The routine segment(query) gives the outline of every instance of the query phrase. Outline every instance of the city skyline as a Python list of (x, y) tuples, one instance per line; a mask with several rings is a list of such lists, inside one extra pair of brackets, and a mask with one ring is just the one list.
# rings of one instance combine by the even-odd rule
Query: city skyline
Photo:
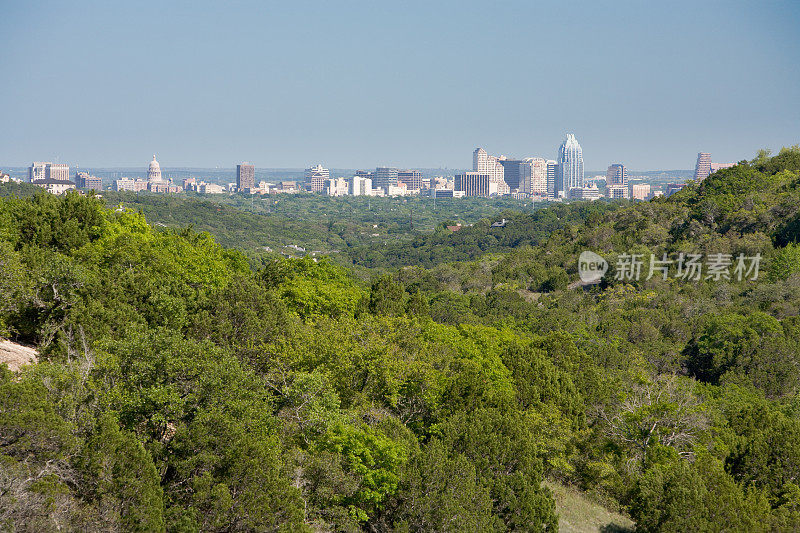
[[(585, 147), (585, 168), (603, 170), (611, 160), (625, 159), (631, 169), (689, 168), (700, 147), (726, 162), (798, 142), (800, 71), (795, 66), (800, 55), (800, 3), (787, 1), (706, 3), (628, 4), (616, 10), (595, 2), (511, 2), (491, 7), (474, 2), (388, 4), (282, 3), (195, 3), (192, 9), (169, 3), (90, 3), (79, 0), (73, 3), (7, 3), (0, 18), (5, 50), (0, 59), (4, 82), (0, 102), (0, 165), (24, 166), (35, 160), (82, 162), (82, 166), (136, 166), (142, 153), (163, 153), (165, 167), (217, 167), (248, 159), (266, 166), (299, 168), (319, 159), (330, 168), (404, 166), (463, 168), (462, 147), (483, 146), (489, 153), (517, 157), (532, 153), (555, 159), (553, 149), (567, 132), (575, 132)], [(509, 21), (540, 20), (533, 28), (510, 31)], [(501, 77), (482, 75), (491, 65), (510, 75)]]

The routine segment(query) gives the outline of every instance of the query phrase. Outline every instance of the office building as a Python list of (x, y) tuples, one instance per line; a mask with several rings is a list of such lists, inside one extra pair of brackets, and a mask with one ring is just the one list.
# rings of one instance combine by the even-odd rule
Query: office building
[(63, 164), (54, 163), (52, 164), (48, 164), (46, 168), (46, 179), (52, 180), (63, 181), (70, 181), (69, 169), (69, 165)]
[(325, 186), (323, 190), (324, 194), (331, 196), (346, 196), (348, 193), (349, 185), (346, 179), (342, 178), (331, 178), (325, 181)]
[(463, 191), (465, 196), (488, 197), (494, 192), (496, 195), (497, 189), (497, 184), (492, 182), (490, 175), (484, 173), (472, 171), (474, 172), (464, 172), (455, 176), (455, 191)]
[(255, 178), (254, 165), (247, 162), (242, 162), (236, 166), (236, 186), (238, 191), (243, 191), (255, 188)]
[(28, 171), (28, 181), (32, 182), (36, 180), (40, 180), (45, 179), (46, 175), (46, 166), (50, 164), (46, 162), (33, 162)]
[(619, 185), (627, 187), (628, 182), (627, 169), (623, 164), (613, 164), (608, 167), (606, 175), (606, 185), (610, 187), (611, 186)]
[(499, 158), (495, 156), (488, 155), (484, 149), (479, 147), (474, 150), (473, 155), (473, 172), (476, 173), (488, 175), (491, 183), (493, 183), (496, 190), (496, 194), (507, 194), (511, 191), (508, 185), (504, 180), (505, 170)]
[(547, 174), (548, 168), (546, 160), (542, 158), (525, 158), (519, 166), (520, 186), (519, 185), (520, 192), (541, 197), (547, 196)]
[(421, 172), (417, 170), (398, 170), (397, 177), (398, 185), (404, 184), (409, 191), (420, 191), (423, 187), (422, 182), (423, 180)]
[(640, 184), (632, 184), (630, 188), (631, 188), (631, 198), (635, 200), (645, 200), (649, 199), (651, 192), (651, 186), (648, 184), (642, 183)]
[(95, 176), (90, 175), (85, 172), (76, 172), (75, 181), (76, 188), (100, 191), (102, 190), (102, 179)]
[(704, 153), (700, 152), (702, 153), (698, 153), (694, 175), (694, 179), (698, 181), (702, 181), (710, 175), (711, 171), (711, 153)]
[(629, 196), (629, 189), (627, 185), (606, 185), (607, 197), (610, 199), (627, 199)]
[(559, 148), (558, 161), (558, 174), (557, 185), (559, 187), (559, 194), (569, 196), (569, 191), (574, 188), (583, 188), (585, 183), (584, 180), (584, 164), (582, 154), (582, 149), (574, 135), (570, 133), (566, 138)]
[(307, 183), (310, 187), (311, 192), (322, 192), (324, 188), (326, 180), (330, 179), (329, 170), (323, 167), (319, 164), (305, 170), (305, 178)]
[(354, 196), (372, 196), (372, 179), (368, 177), (356, 175), (350, 180), (350, 194)]
[(389, 186), (397, 186), (398, 182), (398, 169), (390, 167), (377, 167), (373, 175), (373, 187), (376, 189), (382, 189), (387, 193)]
[(497, 160), (503, 168), (503, 179), (508, 186), (510, 190), (519, 189), (521, 190), (525, 188), (522, 183), (522, 166), (526, 160), (512, 159), (506, 159), (503, 155)]
[(45, 179), (65, 181), (69, 181), (69, 165), (49, 162), (33, 162), (28, 171), (28, 178), (29, 182), (39, 181)]
[(546, 162), (547, 170), (547, 198), (556, 198), (556, 182), (558, 171), (558, 163), (553, 160), (549, 160)]
[(666, 185), (665, 193), (664, 195), (668, 197), (669, 196), (681, 190), (685, 185), (685, 183), (670, 183)]
[(122, 178), (113, 181), (112, 186), (112, 190), (119, 192), (124, 191), (129, 191), (133, 192), (135, 183), (133, 179), (127, 178)]
[(596, 184), (593, 182), (583, 187), (574, 187), (569, 189), (569, 198), (580, 200), (596, 200), (600, 198), (600, 192)]
[(431, 189), (431, 196), (437, 198), (462, 198), (465, 196), (465, 192), (460, 190), (446, 189)]

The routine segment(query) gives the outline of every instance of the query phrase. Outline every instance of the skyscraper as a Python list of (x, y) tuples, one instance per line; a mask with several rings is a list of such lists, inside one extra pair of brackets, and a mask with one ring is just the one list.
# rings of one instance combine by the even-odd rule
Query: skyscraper
[(373, 176), (373, 188), (381, 188), (388, 193), (389, 186), (398, 186), (398, 169), (390, 167), (377, 167)]
[(559, 191), (567, 195), (572, 188), (582, 188), (584, 185), (584, 165), (582, 155), (582, 149), (574, 135), (570, 133), (566, 138), (559, 148), (558, 163), (559, 183), (560, 187)]
[(399, 170), (397, 176), (398, 184), (403, 183), (405, 184), (408, 190), (422, 190), (422, 173), (417, 170)]
[(711, 153), (704, 153), (700, 152), (702, 153), (698, 153), (695, 170), (694, 179), (698, 181), (702, 181), (710, 175), (711, 171)]
[(619, 185), (628, 186), (627, 168), (622, 164), (613, 164), (608, 167), (606, 177), (606, 186)]
[(35, 180), (45, 179), (46, 175), (46, 166), (50, 164), (46, 162), (33, 162), (28, 171), (28, 181), (32, 182)]
[(497, 188), (497, 194), (506, 194), (511, 190), (504, 179), (505, 170), (498, 157), (489, 155), (483, 148), (476, 148), (473, 154), (473, 171), (479, 173), (488, 175), (491, 183), (495, 184)]
[(322, 192), (326, 181), (330, 178), (329, 171), (328, 169), (324, 168), (319, 164), (305, 170), (305, 175), (306, 181), (310, 186), (311, 192)]
[(504, 170), (503, 178), (510, 190), (517, 189), (523, 189), (522, 176), (522, 166), (525, 162), (523, 160), (515, 159), (506, 159), (501, 156), (498, 161), (502, 166)]
[(553, 160), (549, 160), (546, 162), (547, 168), (547, 196), (550, 198), (556, 198), (556, 179), (558, 172), (558, 163)]
[(522, 192), (532, 195), (543, 196), (547, 196), (547, 170), (548, 172), (547, 162), (542, 158), (527, 158), (520, 163), (520, 188)]
[(237, 165), (237, 189), (241, 191), (245, 189), (251, 189), (255, 188), (255, 184), (254, 165), (248, 162), (244, 162)]
[(465, 196), (470, 196), (487, 197), (497, 192), (496, 188), (497, 184), (492, 182), (490, 176), (485, 173), (473, 171), (474, 172), (464, 172), (455, 176), (454, 190), (459, 191), (463, 191)]

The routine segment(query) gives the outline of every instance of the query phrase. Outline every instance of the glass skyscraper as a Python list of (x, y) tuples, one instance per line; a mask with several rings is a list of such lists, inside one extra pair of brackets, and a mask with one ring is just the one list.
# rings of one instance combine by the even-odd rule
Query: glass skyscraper
[(584, 164), (582, 156), (582, 150), (580, 145), (573, 134), (567, 134), (566, 138), (559, 148), (558, 159), (558, 178), (555, 183), (560, 187), (556, 194), (563, 193), (563, 196), (567, 196), (572, 188), (582, 188), (584, 185)]

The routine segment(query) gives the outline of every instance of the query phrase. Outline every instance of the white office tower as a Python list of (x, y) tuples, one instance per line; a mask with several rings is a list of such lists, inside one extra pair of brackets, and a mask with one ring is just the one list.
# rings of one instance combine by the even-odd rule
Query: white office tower
[(533, 195), (542, 197), (547, 196), (547, 162), (542, 158), (525, 158), (520, 165), (520, 187), (521, 191), (529, 195)]
[(331, 178), (326, 180), (323, 192), (329, 196), (345, 196), (348, 194), (349, 184), (345, 178)]
[(28, 171), (28, 176), (29, 182), (40, 180), (56, 180), (69, 181), (70, 177), (69, 170), (69, 165), (49, 162), (33, 162)]
[(496, 190), (498, 195), (510, 194), (510, 189), (504, 180), (504, 168), (498, 157), (489, 155), (483, 148), (476, 148), (473, 154), (473, 172), (489, 176), (490, 183), (495, 185), (491, 188)]
[(372, 179), (367, 177), (359, 176), (355, 176), (351, 179), (350, 186), (350, 194), (354, 196), (372, 196)]
[(566, 138), (559, 148), (558, 161), (558, 173), (556, 186), (558, 191), (563, 196), (569, 196), (569, 191), (574, 188), (584, 188), (584, 164), (582, 156), (582, 149), (574, 135), (570, 133)]

